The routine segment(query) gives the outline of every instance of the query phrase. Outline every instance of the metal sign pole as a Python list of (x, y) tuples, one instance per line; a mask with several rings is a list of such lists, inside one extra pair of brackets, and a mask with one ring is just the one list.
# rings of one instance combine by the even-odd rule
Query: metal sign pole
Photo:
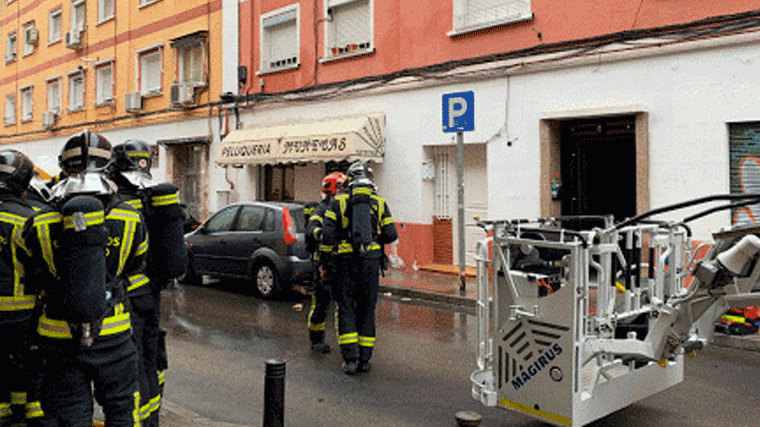
[(457, 132), (456, 136), (457, 144), (457, 172), (458, 194), (458, 251), (459, 269), (460, 291), (465, 291), (465, 219), (464, 196), (464, 149), (463, 132)]

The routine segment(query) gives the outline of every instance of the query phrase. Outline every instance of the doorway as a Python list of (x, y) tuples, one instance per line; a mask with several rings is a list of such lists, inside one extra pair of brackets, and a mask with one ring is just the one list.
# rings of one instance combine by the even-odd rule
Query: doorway
[(203, 213), (201, 196), (202, 192), (202, 178), (201, 171), (204, 170), (203, 163), (203, 158), (207, 145), (199, 144), (176, 144), (171, 147), (173, 158), (173, 173), (172, 180), (179, 188), (180, 201), (185, 204), (190, 212), (198, 218), (205, 218), (205, 211)]
[[(612, 117), (564, 120), (560, 122), (560, 174), (562, 186), (561, 194), (556, 196), (561, 200), (561, 212), (562, 216), (571, 215), (592, 216), (613, 215), (616, 222), (635, 216), (637, 212), (637, 176), (636, 117), (632, 115)], [(604, 224), (600, 221), (583, 226), (595, 226)], [(574, 227), (581, 226), (577, 222)]]

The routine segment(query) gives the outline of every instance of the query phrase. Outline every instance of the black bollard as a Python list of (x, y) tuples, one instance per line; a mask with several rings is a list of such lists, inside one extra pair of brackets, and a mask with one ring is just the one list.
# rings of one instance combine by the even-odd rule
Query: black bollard
[(263, 427), (283, 427), (284, 423), (284, 401), (285, 379), (285, 362), (277, 360), (268, 360), (266, 363), (264, 402)]

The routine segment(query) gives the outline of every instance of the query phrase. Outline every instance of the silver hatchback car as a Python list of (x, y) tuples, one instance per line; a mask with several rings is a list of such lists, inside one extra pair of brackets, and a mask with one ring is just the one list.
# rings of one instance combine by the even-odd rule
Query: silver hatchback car
[(252, 279), (258, 294), (265, 298), (273, 297), (286, 286), (301, 284), (310, 285), (315, 265), (306, 249), (305, 238), (306, 221), (303, 204), (291, 202), (241, 202), (224, 207), (210, 217), (207, 221), (185, 236), (189, 259), (188, 269), (184, 282), (189, 283), (200, 283), (201, 275)]

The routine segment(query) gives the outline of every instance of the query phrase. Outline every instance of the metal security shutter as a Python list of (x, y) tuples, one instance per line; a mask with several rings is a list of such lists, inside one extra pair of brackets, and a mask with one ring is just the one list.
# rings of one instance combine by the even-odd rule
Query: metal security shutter
[[(760, 193), (760, 122), (729, 124), (730, 177), (730, 193), (735, 194)], [(754, 205), (737, 209), (732, 212), (732, 223), (739, 223), (756, 222), (760, 216), (760, 205)]]
[(357, 0), (349, 2), (330, 2), (332, 21), (330, 26), (329, 43), (329, 47), (344, 47), (351, 44), (366, 46), (370, 45), (372, 39), (370, 28), (371, 18), (370, 13), (369, 0)]
[(457, 26), (464, 27), (468, 27), (495, 21), (502, 21), (512, 19), (516, 19), (531, 13), (530, 5), (530, 0), (465, 0), (466, 4), (465, 12), (460, 18)]
[(452, 150), (447, 147), (434, 147), (434, 154), (435, 174), (434, 213), (435, 217), (441, 219), (451, 219), (452, 215), (451, 206), (452, 201), (451, 186), (451, 176), (454, 166), (449, 155)]

